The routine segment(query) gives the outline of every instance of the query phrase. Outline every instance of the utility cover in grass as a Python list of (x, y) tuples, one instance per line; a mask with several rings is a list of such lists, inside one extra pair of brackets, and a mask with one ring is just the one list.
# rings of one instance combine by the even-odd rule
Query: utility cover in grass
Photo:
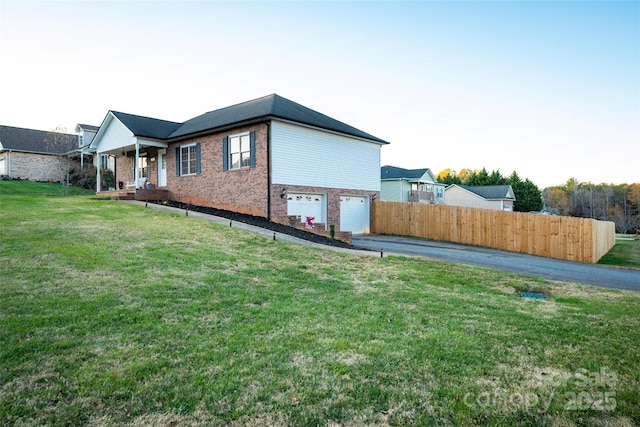
[(543, 294), (534, 292), (524, 292), (520, 294), (521, 297), (528, 298), (538, 299), (545, 300), (547, 299), (547, 296)]

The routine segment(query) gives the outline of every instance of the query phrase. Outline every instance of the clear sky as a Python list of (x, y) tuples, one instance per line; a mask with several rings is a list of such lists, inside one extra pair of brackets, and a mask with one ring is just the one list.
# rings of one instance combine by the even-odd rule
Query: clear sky
[(543, 188), (564, 183), (570, 178), (597, 183), (640, 182), (640, 1), (464, 1), (234, 2), (200, 1), (142, 2), (116, 1), (34, 2), (1, 0), (0, 5), (0, 124), (46, 130), (62, 125), (72, 132), (77, 123), (100, 125), (109, 109), (174, 121), (183, 121), (211, 110), (276, 93), (392, 143), (382, 148), (382, 165), (439, 170), (485, 167), (508, 175), (514, 170)]

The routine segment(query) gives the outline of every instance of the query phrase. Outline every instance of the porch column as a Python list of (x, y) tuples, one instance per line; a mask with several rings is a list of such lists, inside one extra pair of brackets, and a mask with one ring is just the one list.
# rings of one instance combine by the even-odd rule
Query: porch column
[(135, 188), (138, 189), (139, 187), (140, 170), (139, 169), (139, 145), (136, 137), (135, 148), (135, 153), (134, 170)]
[[(100, 192), (101, 190), (101, 175), (100, 166), (101, 162), (99, 161), (98, 162), (97, 172), (96, 181), (96, 192)], [(99, 160), (100, 158), (101, 154), (97, 152), (96, 154), (98, 157)]]

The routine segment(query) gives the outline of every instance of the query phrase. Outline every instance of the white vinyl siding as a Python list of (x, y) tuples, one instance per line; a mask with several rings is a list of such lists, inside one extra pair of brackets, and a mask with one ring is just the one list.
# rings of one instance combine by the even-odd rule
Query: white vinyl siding
[(88, 146), (93, 140), (96, 134), (97, 133), (89, 131), (83, 130), (82, 130), (79, 135), (79, 147), (81, 147)]
[(95, 148), (97, 152), (105, 152), (132, 145), (135, 145), (135, 138), (132, 132), (118, 120), (114, 117), (109, 123), (106, 130), (100, 139), (99, 146)]
[(386, 180), (381, 182), (381, 191), (380, 196), (381, 200), (397, 201), (402, 202), (409, 202), (408, 193), (410, 189), (410, 184), (405, 180)]
[(272, 182), (282, 184), (373, 191), (380, 191), (380, 145), (361, 140), (277, 121), (273, 121), (271, 130), (272, 168)]

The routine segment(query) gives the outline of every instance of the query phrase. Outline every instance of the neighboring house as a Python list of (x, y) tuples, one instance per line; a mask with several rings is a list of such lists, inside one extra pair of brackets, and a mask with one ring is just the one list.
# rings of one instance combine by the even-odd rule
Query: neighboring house
[(19, 179), (35, 181), (62, 181), (66, 178), (67, 170), (72, 165), (68, 162), (75, 162), (77, 146), (77, 135), (36, 130), (0, 125), (0, 176), (12, 179)]
[(411, 170), (390, 166), (383, 166), (381, 169), (381, 200), (387, 200), (405, 202), (415, 202), (435, 204), (445, 204), (445, 184), (437, 182), (435, 177), (429, 168), (421, 169), (411, 169)]
[(96, 126), (84, 124), (77, 124), (75, 130), (78, 134), (78, 145), (81, 155), (81, 166), (85, 165), (84, 162), (88, 157), (92, 162), (93, 166), (105, 170), (106, 168), (115, 172), (115, 157), (107, 154), (98, 156), (95, 155), (95, 149), (91, 149), (91, 144), (100, 127)]
[(369, 232), (371, 201), (380, 195), (380, 150), (385, 141), (278, 95), (272, 95), (206, 113), (183, 123), (167, 121), (113, 111), (108, 112), (91, 145), (98, 156), (107, 154), (115, 157), (116, 182), (121, 186), (135, 189), (137, 198), (145, 197), (144, 187), (165, 190), (166, 199), (264, 217), (275, 222), (287, 223), (292, 216), (302, 223), (311, 216), (319, 228), (327, 229), (333, 224), (336, 231)]
[(469, 186), (453, 184), (445, 189), (447, 205), (489, 209), (509, 211), (513, 211), (515, 196), (512, 187), (508, 185), (478, 186)]

